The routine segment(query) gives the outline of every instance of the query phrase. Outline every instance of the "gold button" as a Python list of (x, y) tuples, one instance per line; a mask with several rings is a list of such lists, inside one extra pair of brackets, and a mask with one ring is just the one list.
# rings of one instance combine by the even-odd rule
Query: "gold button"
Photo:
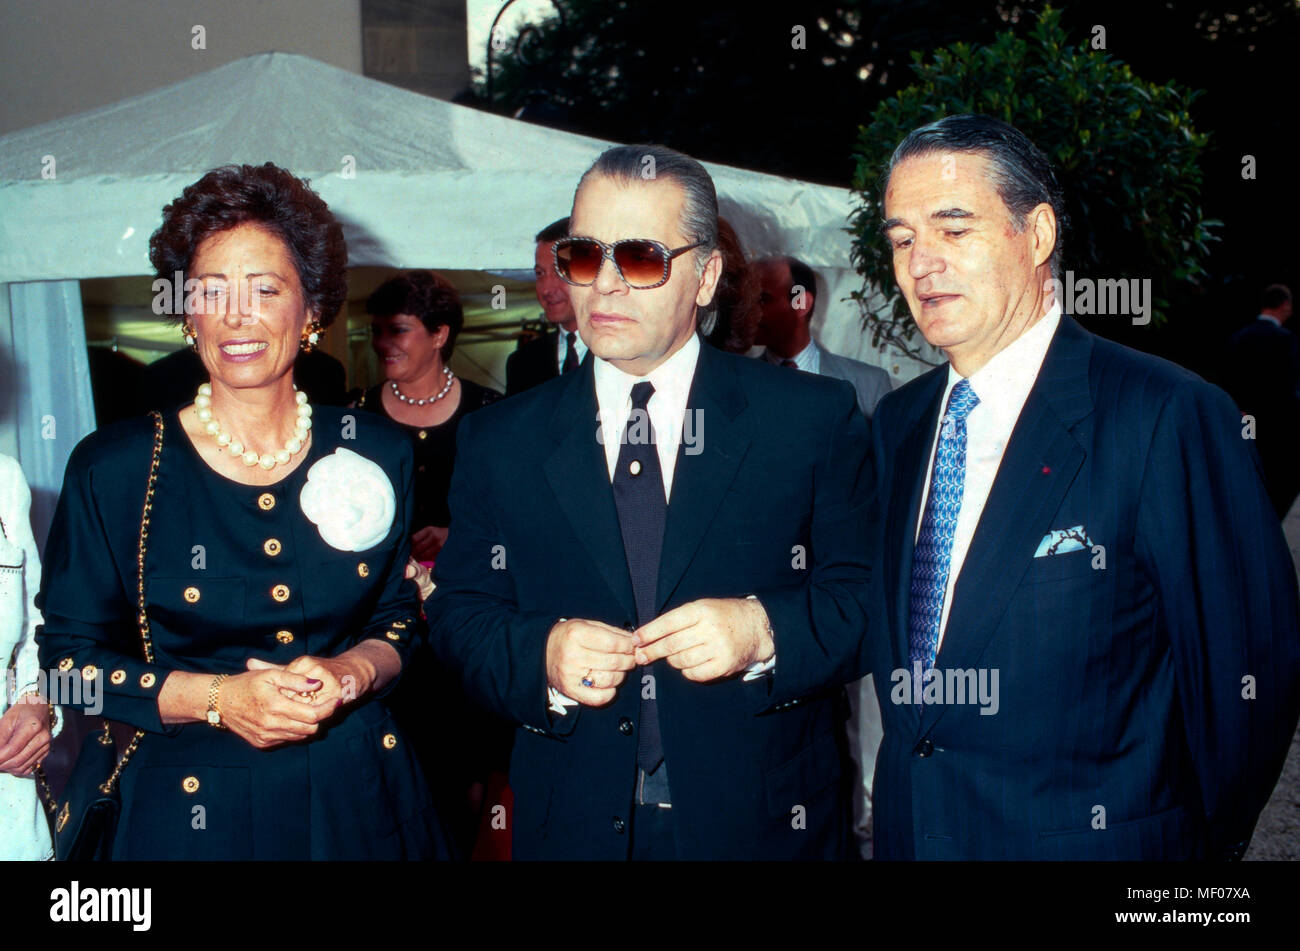
[(279, 584), (272, 588), (271, 595), (275, 601), (283, 603), (288, 600), (290, 594), (290, 590), (287, 585)]
[(110, 680), (112, 684), (117, 685), (124, 683), (127, 675), (124, 669), (116, 669), (111, 675)]
[(98, 669), (93, 665), (87, 665), (81, 669), (81, 675), (85, 680), (90, 681), (95, 680), (98, 674)]
[(387, 638), (393, 641), (397, 641), (400, 640), (400, 635), (392, 631), (388, 631), (386, 635)]
[(147, 672), (141, 676), (140, 681), (141, 688), (150, 688), (155, 684), (156, 680), (155, 674), (151, 672)]
[(369, 566), (363, 562), (358, 564), (357, 570), (358, 575), (363, 578), (368, 577), (369, 573)]
[(74, 660), (70, 657), (66, 657), (61, 659), (58, 666), (59, 670), (65, 672), (71, 670), (74, 665)]
[(266, 554), (273, 557), (277, 555), (281, 552), (282, 548), (280, 541), (274, 538), (266, 539), (263, 547)]
[(276, 633), (276, 638), (279, 643), (286, 645), (292, 643), (294, 636), (289, 630), (281, 630)]
[(418, 431), (418, 438), (422, 440), (427, 439), (427, 431), (422, 429)]
[(396, 629), (403, 630), (406, 628), (406, 623), (402, 621), (392, 622), (391, 627)]
[(384, 735), (382, 742), (384, 747), (391, 750), (397, 745), (397, 739), (395, 734), (389, 733)]
[(187, 776), (182, 781), (182, 787), (185, 792), (191, 794), (197, 792), (200, 787), (200, 783), (196, 776)]
[(186, 601), (191, 604), (198, 602), (200, 599), (200, 592), (198, 588), (193, 586), (189, 586), (183, 591), (183, 596)]
[(269, 511), (275, 507), (276, 501), (274, 496), (270, 493), (263, 493), (257, 498), (257, 503), (260, 508), (265, 511)]

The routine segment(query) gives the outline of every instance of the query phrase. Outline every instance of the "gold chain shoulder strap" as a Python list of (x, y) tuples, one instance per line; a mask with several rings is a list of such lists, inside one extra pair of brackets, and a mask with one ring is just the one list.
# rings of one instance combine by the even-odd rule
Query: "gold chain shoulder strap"
[[(138, 608), (137, 619), (146, 663), (153, 663), (154, 655), (145, 597), (145, 560), (152, 507), (163, 442), (164, 424), (162, 413), (152, 410), (150, 414), (154, 421), (154, 436), (151, 460), (139, 532), (137, 558), (137, 586)], [(99, 787), (101, 792), (107, 795), (113, 791), (124, 768), (138, 747), (146, 731), (137, 729), (108, 779)], [(106, 721), (104, 739), (106, 743), (110, 733), (110, 727)]]

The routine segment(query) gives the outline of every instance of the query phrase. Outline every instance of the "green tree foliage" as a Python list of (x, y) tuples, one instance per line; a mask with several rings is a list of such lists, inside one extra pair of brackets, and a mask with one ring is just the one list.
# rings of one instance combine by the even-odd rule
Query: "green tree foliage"
[(809, 0), (805, 3), (727, 3), (714, 0), (555, 0), (556, 12), (515, 36), (500, 38), (507, 48), (495, 54), (491, 102), (479, 84), (480, 102), (489, 108), (564, 129), (622, 142), (660, 141), (698, 158), (812, 180), (847, 184), (852, 174), (851, 154), (858, 122), (881, 98), (907, 81), (910, 53), (963, 39), (989, 39), (1006, 23), (997, 0), (978, 0), (955, 7), (950, 0)]
[(1007, 121), (1025, 133), (1053, 161), (1066, 194), (1068, 229), (1064, 235), (1064, 268), (1088, 278), (1151, 278), (1155, 298), (1154, 321), (1163, 321), (1175, 286), (1202, 278), (1212, 229), (1220, 224), (1204, 217), (1200, 204), (1201, 158), (1209, 137), (1194, 130), (1188, 109), (1199, 94), (1172, 83), (1161, 85), (1136, 77), (1129, 66), (1093, 46), (1094, 37), (1071, 43), (1062, 27), (1060, 13), (1048, 7), (1025, 36), (1006, 30), (986, 45), (958, 43), (912, 59), (916, 82), (879, 104), (859, 134), (853, 187), (860, 204), (852, 219), (854, 263), (865, 283), (856, 295), (874, 346), (890, 342), (916, 357), (927, 358), (905, 302), (896, 292), (891, 251), (880, 230), (881, 212), (880, 178), (895, 147), (911, 130), (947, 115), (978, 112)]

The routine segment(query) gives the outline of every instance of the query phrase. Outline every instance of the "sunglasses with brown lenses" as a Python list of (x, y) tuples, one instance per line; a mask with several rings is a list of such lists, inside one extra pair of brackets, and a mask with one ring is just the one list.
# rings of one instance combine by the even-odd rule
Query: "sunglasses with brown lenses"
[(567, 283), (577, 286), (589, 286), (593, 284), (605, 259), (611, 260), (620, 278), (632, 289), (651, 289), (665, 284), (669, 279), (672, 260), (679, 255), (702, 246), (705, 242), (698, 242), (672, 250), (662, 243), (651, 239), (622, 239), (609, 245), (590, 237), (566, 237), (559, 240), (552, 246), (556, 272)]

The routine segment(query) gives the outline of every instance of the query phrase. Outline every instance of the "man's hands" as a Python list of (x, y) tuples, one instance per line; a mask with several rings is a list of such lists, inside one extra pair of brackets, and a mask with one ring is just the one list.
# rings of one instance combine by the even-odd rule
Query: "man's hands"
[(0, 719), (0, 771), (16, 776), (28, 776), (50, 750), (51, 736), (49, 721), (49, 708), (45, 700), (36, 694), (26, 694), (16, 700)]
[(740, 673), (756, 663), (771, 658), (775, 648), (766, 611), (757, 599), (702, 599), (678, 606), (635, 631), (635, 661), (643, 666), (663, 657), (688, 679), (697, 682), (709, 682)]
[[(612, 701), (627, 672), (637, 666), (633, 657), (633, 636), (620, 629), (595, 620), (562, 620), (552, 627), (546, 644), (546, 671), (549, 685), (570, 698), (588, 706), (602, 706)], [(591, 688), (581, 684), (584, 677), (592, 682)]]

